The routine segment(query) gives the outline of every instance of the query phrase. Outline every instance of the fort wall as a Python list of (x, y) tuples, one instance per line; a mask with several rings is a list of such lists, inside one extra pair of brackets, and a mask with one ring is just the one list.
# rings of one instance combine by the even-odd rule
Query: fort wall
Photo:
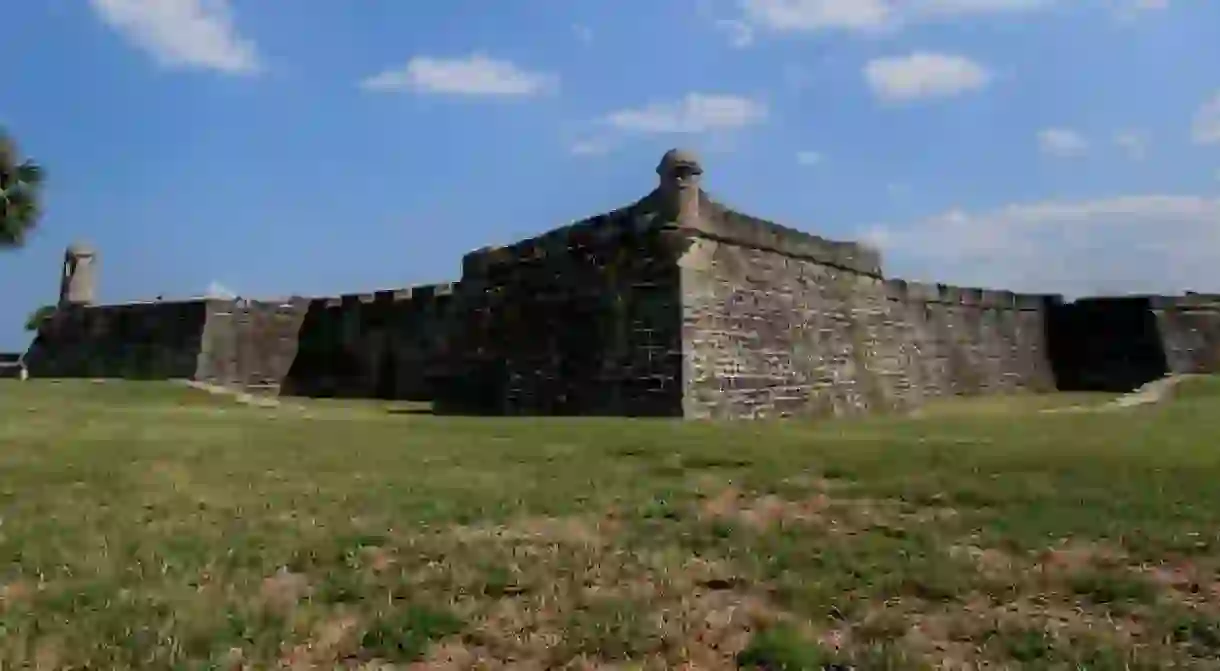
[(835, 416), (910, 410), (936, 397), (1076, 389), (1127, 391), (1167, 373), (1220, 373), (1220, 295), (1140, 296), (1083, 299), (1066, 304), (1061, 297), (917, 283), (885, 277), (879, 252), (859, 243), (828, 240), (732, 210), (708, 197), (699, 185), (702, 169), (692, 155), (673, 149), (658, 166), (659, 186), (636, 203), (507, 246), (484, 248), (463, 257), (461, 282), (323, 298), (262, 301), (204, 299), (92, 306), (96, 254), (86, 245), (65, 252), (59, 310), (44, 322), (24, 360), (34, 377), (192, 378), (230, 387), (284, 394), (431, 401), (438, 413), (654, 416), (720, 419)]
[[(680, 262), (684, 307), (683, 349), (687, 352), (684, 414), (689, 417), (730, 418), (837, 415), (911, 409), (932, 396), (1052, 389), (1054, 382), (1046, 355), (1045, 310), (1059, 298), (883, 280), (878, 253), (857, 243), (831, 241), (742, 215), (705, 199), (699, 211), (716, 235), (691, 230), (692, 243)], [(771, 232), (764, 238), (735, 234), (745, 230)]]
[(1220, 294), (1204, 294), (1192, 293), (1184, 296), (1154, 297), (1150, 302), (1150, 308), (1154, 314), (1164, 347), (1167, 373), (1220, 373)]
[(441, 412), (474, 412), (500, 414), (569, 414), (645, 416), (677, 416), (681, 414), (681, 299), (675, 253), (664, 233), (649, 227), (656, 214), (656, 199), (646, 198), (635, 204), (508, 246), (475, 251), (464, 258), (458, 314), (450, 331), (449, 381), (436, 400)]
[(438, 374), (438, 359), (445, 349), (444, 339), (456, 285), (446, 283), (309, 300), (299, 331), (299, 347), (284, 380), (284, 393), (304, 396), (396, 399), (426, 401), (432, 398), (432, 378)]
[(279, 393), (281, 384), (296, 356), (298, 347), (298, 335), (307, 307), (306, 299), (295, 298), (287, 301), (210, 300), (204, 302), (206, 316), (199, 341), (199, 349), (193, 379), (216, 385), (274, 394)]
[(43, 322), (25, 357), (30, 377), (163, 379), (170, 378), (192, 378), (195, 374), (200, 347), (209, 309), (206, 299), (172, 302), (145, 302), (92, 306), (65, 304)]
[(64, 305), (42, 324), (25, 358), (31, 376), (72, 378), (191, 379), (238, 388), (278, 393), (279, 384), (296, 354), (296, 336), (305, 307), (298, 302), (195, 299), (182, 301), (161, 301), (106, 305)]

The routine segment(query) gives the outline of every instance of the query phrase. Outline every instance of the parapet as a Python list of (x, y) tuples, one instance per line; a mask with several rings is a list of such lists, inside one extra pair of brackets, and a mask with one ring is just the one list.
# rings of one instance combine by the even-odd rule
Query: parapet
[(356, 306), (380, 306), (415, 303), (423, 305), (451, 296), (457, 291), (458, 282), (435, 283), (408, 287), (347, 294), (311, 299), (315, 303), (319, 303), (326, 308), (348, 308)]
[[(664, 168), (676, 156), (697, 167), (692, 154), (678, 150), (670, 150), (658, 169), (663, 184), (635, 203), (505, 246), (481, 248), (463, 257), (463, 277), (479, 276), (498, 266), (533, 262), (574, 250), (617, 244), (625, 238), (668, 230), (802, 259), (878, 278), (882, 276), (880, 252), (861, 243), (846, 241), (834, 241), (738, 212), (714, 200), (698, 187), (698, 177), (702, 175), (702, 169), (687, 174), (679, 187), (665, 184), (665, 180), (673, 178)], [(691, 211), (675, 214), (674, 198), (681, 198), (681, 206)], [(680, 197), (672, 192), (676, 187), (684, 192)]]
[(907, 303), (923, 303), (953, 305), (990, 309), (1013, 310), (1039, 310), (1062, 303), (1062, 296), (1049, 294), (1019, 294), (1009, 291), (954, 286), (942, 284), (932, 284), (895, 279), (886, 279), (883, 284), (886, 297), (892, 301)]
[(1152, 296), (1148, 297), (1150, 307), (1155, 310), (1197, 310), (1206, 311), (1213, 310), (1220, 311), (1220, 294), (1204, 294), (1191, 292), (1184, 295), (1170, 296)]
[(700, 210), (705, 227), (693, 232), (697, 235), (751, 248), (769, 251), (875, 277), (882, 277), (882, 265), (880, 252), (866, 245), (851, 241), (834, 241), (736, 211), (703, 194)]

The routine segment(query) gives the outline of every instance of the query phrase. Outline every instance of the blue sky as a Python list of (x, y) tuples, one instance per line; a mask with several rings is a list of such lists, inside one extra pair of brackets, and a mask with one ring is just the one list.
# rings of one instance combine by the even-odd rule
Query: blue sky
[(87, 240), (100, 252), (100, 298), (106, 301), (197, 295), (220, 287), (247, 296), (331, 294), (459, 278), (461, 254), (483, 245), (507, 243), (631, 201), (653, 188), (655, 162), (669, 146), (692, 147), (703, 156), (708, 191), (738, 209), (832, 238), (869, 240), (883, 248), (889, 274), (964, 284), (1069, 293), (1220, 290), (1220, 10), (1216, 0), (474, 0), (336, 2), (328, 0), (40, 0), (5, 7), (7, 68), (0, 92), (0, 121), (49, 172), (46, 216), (28, 248), (0, 255), (0, 350), (25, 346), (24, 315), (55, 297), (62, 248), (72, 240)]

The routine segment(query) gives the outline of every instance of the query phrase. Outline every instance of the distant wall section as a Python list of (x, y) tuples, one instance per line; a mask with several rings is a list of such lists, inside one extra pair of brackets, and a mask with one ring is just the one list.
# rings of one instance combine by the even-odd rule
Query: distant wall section
[(1187, 294), (1183, 296), (1154, 298), (1150, 303), (1164, 344), (1166, 365), (1171, 373), (1200, 373), (1215, 374), (1220, 373), (1220, 294)]
[(888, 305), (884, 340), (896, 356), (898, 376), (893, 387), (909, 397), (908, 405), (918, 405), (927, 399), (946, 396), (1010, 393), (1018, 391), (1047, 392), (1055, 389), (1055, 378), (1049, 355), (1047, 328), (1049, 312), (1063, 301), (1059, 295), (1019, 294), (1011, 292), (886, 280), (885, 287)]
[(1167, 374), (1202, 373), (1211, 374), (1220, 373), (1220, 295), (1188, 294), (1183, 296), (1144, 296), (1092, 297), (1057, 306), (1051, 312), (1050, 329), (1051, 356), (1059, 389), (1066, 390), (1102, 390), (1125, 392)]
[(182, 301), (162, 301), (93, 306), (65, 305), (43, 323), (24, 359), (32, 377), (159, 379), (193, 379), (226, 386), (275, 393), (296, 354), (297, 335), (305, 310), (304, 301), (265, 301), (199, 299)]
[(31, 377), (70, 377), (154, 379), (194, 377), (203, 332), (209, 309), (206, 299), (174, 302), (152, 302), (94, 306), (64, 305), (43, 323), (24, 358)]
[(217, 385), (276, 394), (297, 354), (298, 334), (308, 306), (308, 299), (295, 298), (286, 301), (208, 300), (204, 302), (206, 317), (200, 339), (193, 379)]
[(284, 393), (305, 396), (397, 399), (416, 401), (430, 401), (437, 361), (445, 350), (446, 326), (454, 296), (455, 284), (446, 283), (401, 289), (314, 299), (309, 302), (299, 332), (299, 345), (285, 380)]

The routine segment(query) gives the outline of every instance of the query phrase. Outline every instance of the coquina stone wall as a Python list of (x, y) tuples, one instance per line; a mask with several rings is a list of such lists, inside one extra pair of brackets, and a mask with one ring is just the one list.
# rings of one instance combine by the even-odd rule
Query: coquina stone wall
[(286, 394), (309, 396), (396, 399), (426, 401), (432, 398), (432, 377), (438, 375), (438, 363), (445, 350), (445, 323), (449, 317), (456, 284), (445, 283), (311, 300), (299, 331), (299, 347), (284, 382)]
[(25, 357), (30, 377), (74, 377), (151, 379), (190, 378), (195, 375), (202, 336), (208, 313), (208, 300), (192, 300), (176, 302), (144, 302), (95, 306), (64, 305), (42, 323)]
[(1150, 307), (1155, 316), (1164, 346), (1167, 371), (1171, 373), (1220, 373), (1220, 294), (1188, 294), (1184, 296), (1156, 297), (1150, 300)]
[(1062, 389), (1129, 390), (1166, 373), (1220, 373), (1220, 295), (1093, 298), (1066, 303), (1056, 295), (1032, 295), (886, 279), (878, 252), (858, 243), (832, 241), (743, 214), (711, 199), (701, 188), (702, 169), (692, 154), (672, 149), (657, 167), (659, 183), (647, 196), (627, 206), (508, 246), (481, 249), (463, 258), (461, 282), (332, 297), (281, 301), (195, 300), (92, 306), (96, 252), (84, 245), (65, 252), (58, 311), (43, 323), (24, 361), (33, 377), (189, 378), (268, 393), (432, 401), (436, 411), (481, 414), (616, 415), (730, 419), (845, 415), (910, 410), (935, 397)]
[(909, 398), (904, 405), (917, 406), (926, 399), (945, 396), (1008, 393), (1019, 391), (1046, 392), (1055, 390), (1055, 375), (1049, 354), (1048, 312), (1063, 301), (1059, 295), (1017, 294), (1012, 292), (888, 280), (884, 283), (889, 309), (882, 316), (886, 321), (887, 342), (893, 343), (898, 356), (896, 390)]
[(95, 306), (65, 305), (43, 323), (24, 359), (32, 377), (66, 377), (149, 379), (192, 379), (233, 387), (275, 393), (295, 356), (297, 332), (304, 314), (304, 303), (296, 302), (200, 299), (181, 301), (161, 301)]
[(1054, 381), (1045, 345), (1045, 308), (1058, 298), (883, 280), (879, 254), (859, 244), (826, 240), (737, 213), (704, 197), (699, 205), (704, 228), (691, 232), (692, 244), (680, 261), (684, 311), (683, 349), (686, 353), (684, 414), (689, 417), (732, 418), (841, 415), (913, 409), (930, 397), (1053, 389)]
[(592, 218), (510, 246), (480, 250), (465, 257), (456, 307), (448, 336), (447, 375), (436, 400), (438, 411), (507, 414), (536, 414), (658, 416), (680, 416), (682, 395), (681, 302), (677, 254), (665, 232), (653, 226), (660, 215), (658, 199), (650, 196), (628, 207)]
[(206, 317), (199, 342), (199, 350), (193, 379), (217, 385), (273, 394), (279, 393), (281, 384), (297, 355), (299, 331), (307, 309), (308, 299), (295, 298), (285, 301), (205, 300)]

